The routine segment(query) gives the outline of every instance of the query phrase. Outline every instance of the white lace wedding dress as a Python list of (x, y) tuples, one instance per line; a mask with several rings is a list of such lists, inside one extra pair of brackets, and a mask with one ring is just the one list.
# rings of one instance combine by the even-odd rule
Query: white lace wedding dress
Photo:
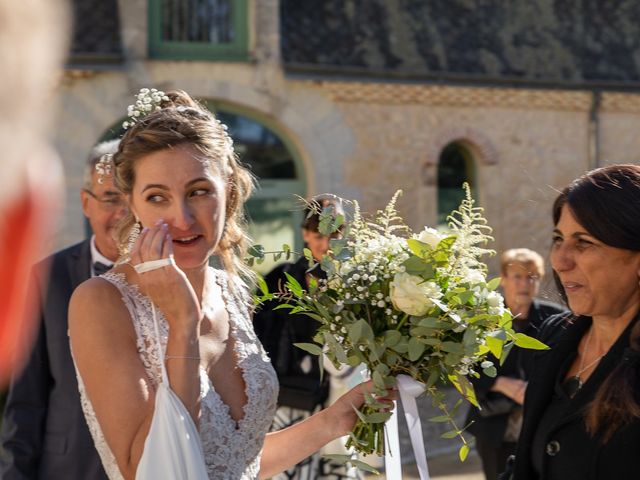
[[(277, 396), (277, 377), (265, 352), (254, 333), (248, 309), (250, 300), (247, 295), (242, 295), (239, 288), (230, 290), (225, 271), (213, 270), (212, 276), (221, 288), (235, 342), (235, 353), (245, 381), (247, 401), (242, 419), (237, 422), (231, 417), (229, 409), (216, 392), (204, 369), (200, 369), (201, 397), (201, 415), (199, 425), (200, 436), (208, 475), (211, 480), (246, 480), (258, 478), (261, 453), (265, 435), (268, 431), (275, 413)], [(136, 286), (127, 283), (123, 274), (107, 273), (101, 277), (117, 287), (130, 313), (137, 337), (137, 348), (148, 376), (155, 386), (161, 382), (161, 358), (158, 359), (150, 300), (139, 292)], [(87, 395), (79, 373), (78, 380), (83, 411), (97, 450), (110, 480), (123, 480), (113, 455), (108, 446)], [(158, 318), (162, 348), (166, 348), (168, 326), (162, 313), (158, 311)], [(203, 309), (208, 303), (203, 299)]]

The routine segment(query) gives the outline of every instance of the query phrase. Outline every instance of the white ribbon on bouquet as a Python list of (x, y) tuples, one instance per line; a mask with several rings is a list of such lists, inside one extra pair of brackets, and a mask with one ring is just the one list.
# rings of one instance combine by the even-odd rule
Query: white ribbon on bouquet
[[(416, 398), (425, 391), (425, 385), (409, 376), (402, 374), (396, 377), (400, 399), (403, 407), (415, 458), (421, 480), (430, 480), (420, 419), (417, 406)], [(386, 424), (386, 434), (385, 470), (387, 480), (402, 480), (402, 470), (398, 424), (397, 401), (391, 417)]]

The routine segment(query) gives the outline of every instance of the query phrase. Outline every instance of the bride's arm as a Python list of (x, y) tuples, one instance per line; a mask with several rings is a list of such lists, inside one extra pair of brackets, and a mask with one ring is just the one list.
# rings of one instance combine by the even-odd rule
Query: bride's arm
[[(364, 391), (373, 391), (372, 382), (367, 382), (359, 385), (349, 391), (329, 407), (292, 426), (285, 429), (267, 434), (264, 445), (261, 462), (260, 479), (266, 479), (291, 467), (318, 450), (330, 441), (345, 435), (352, 429), (355, 424), (357, 417), (353, 407), (359, 408), (364, 402)], [(387, 398), (390, 402), (394, 395)]]
[[(155, 390), (149, 380), (136, 348), (137, 338), (128, 311), (117, 288), (103, 279), (93, 278), (82, 284), (73, 294), (70, 302), (69, 321), (72, 351), (86, 390), (108, 445), (114, 455), (123, 477), (134, 479), (150, 427), (155, 405)], [(195, 293), (185, 274), (175, 265), (169, 265), (135, 276), (141, 288), (164, 314), (169, 326), (169, 336), (166, 349), (169, 382), (197, 425), (199, 414), (199, 345), (200, 307)], [(172, 255), (172, 242), (165, 224), (159, 221), (154, 227), (144, 229), (134, 247), (131, 260), (134, 266), (146, 261), (168, 258)], [(144, 348), (156, 349), (155, 341)]]
[[(136, 347), (136, 334), (128, 312), (117, 289), (102, 278), (93, 278), (82, 284), (74, 293), (70, 302), (69, 323), (71, 346), (76, 364), (106, 441), (114, 455), (124, 479), (133, 479), (144, 448), (144, 443), (150, 428), (155, 402), (155, 391), (147, 376)], [(199, 393), (198, 362), (193, 360), (175, 361), (171, 360), (168, 371), (171, 386), (196, 420), (199, 409), (198, 399)], [(170, 332), (167, 350), (175, 355), (197, 356), (197, 327), (193, 327), (190, 336), (187, 328)], [(198, 321), (182, 321), (185, 326)], [(192, 344), (195, 340), (195, 351)]]

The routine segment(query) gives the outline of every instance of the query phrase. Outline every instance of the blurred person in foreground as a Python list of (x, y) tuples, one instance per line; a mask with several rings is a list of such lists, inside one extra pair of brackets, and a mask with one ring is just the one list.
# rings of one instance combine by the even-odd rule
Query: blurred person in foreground
[(534, 353), (534, 365), (525, 397), (523, 427), (517, 449), (514, 471), (502, 477), (518, 480), (588, 479), (593, 480), (631, 480), (639, 477), (636, 457), (640, 441), (640, 165), (614, 165), (590, 171), (573, 182), (560, 193), (553, 206), (553, 240), (550, 258), (555, 277), (568, 302), (572, 313), (553, 317), (543, 324), (538, 338), (552, 348)]
[(115, 236), (116, 226), (126, 213), (125, 201), (122, 195), (115, 187), (111, 175), (100, 179), (95, 167), (103, 155), (116, 153), (119, 140), (100, 143), (92, 150), (85, 165), (84, 184), (80, 194), (83, 211), (91, 226), (93, 234), (90, 238), (60, 251), (36, 265), (34, 272), (40, 299), (40, 325), (34, 346), (22, 373), (14, 378), (11, 384), (0, 432), (0, 478), (7, 480), (32, 478), (107, 479), (87, 426), (81, 406), (77, 380), (69, 346), (67, 314), (70, 297), (76, 287), (91, 276), (103, 274), (119, 257)]
[[(484, 375), (474, 382), (476, 393), (481, 409), (471, 407), (466, 424), (471, 423), (469, 430), (475, 437), (477, 450), (482, 462), (484, 474), (487, 480), (495, 480), (504, 467), (507, 458), (514, 453), (522, 424), (522, 405), (527, 385), (527, 380), (531, 369), (532, 351), (514, 347), (503, 365), (497, 365), (497, 376), (492, 378)], [(566, 311), (560, 305), (537, 298), (541, 281), (545, 274), (543, 257), (535, 251), (525, 248), (516, 248), (505, 251), (501, 257), (501, 285), (506, 305), (514, 315), (513, 326), (514, 330), (536, 338), (544, 320), (554, 315)]]
[(52, 106), (51, 93), (57, 82), (67, 43), (68, 15), (66, 2), (54, 0), (25, 0), (19, 2), (0, 0), (0, 116), (0, 143), (3, 147), (0, 171), (0, 385), (5, 386), (13, 370), (20, 367), (33, 336), (36, 300), (28, 294), (28, 277), (32, 265), (43, 256), (45, 246), (52, 228), (62, 183), (60, 162), (45, 143), (45, 132)]

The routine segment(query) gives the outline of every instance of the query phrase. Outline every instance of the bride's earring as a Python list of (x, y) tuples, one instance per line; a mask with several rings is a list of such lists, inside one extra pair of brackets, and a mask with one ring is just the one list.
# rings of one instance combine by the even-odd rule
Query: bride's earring
[(135, 217), (135, 222), (131, 228), (129, 234), (127, 241), (126, 250), (127, 255), (130, 255), (137, 240), (141, 232), (141, 225), (139, 220)]

